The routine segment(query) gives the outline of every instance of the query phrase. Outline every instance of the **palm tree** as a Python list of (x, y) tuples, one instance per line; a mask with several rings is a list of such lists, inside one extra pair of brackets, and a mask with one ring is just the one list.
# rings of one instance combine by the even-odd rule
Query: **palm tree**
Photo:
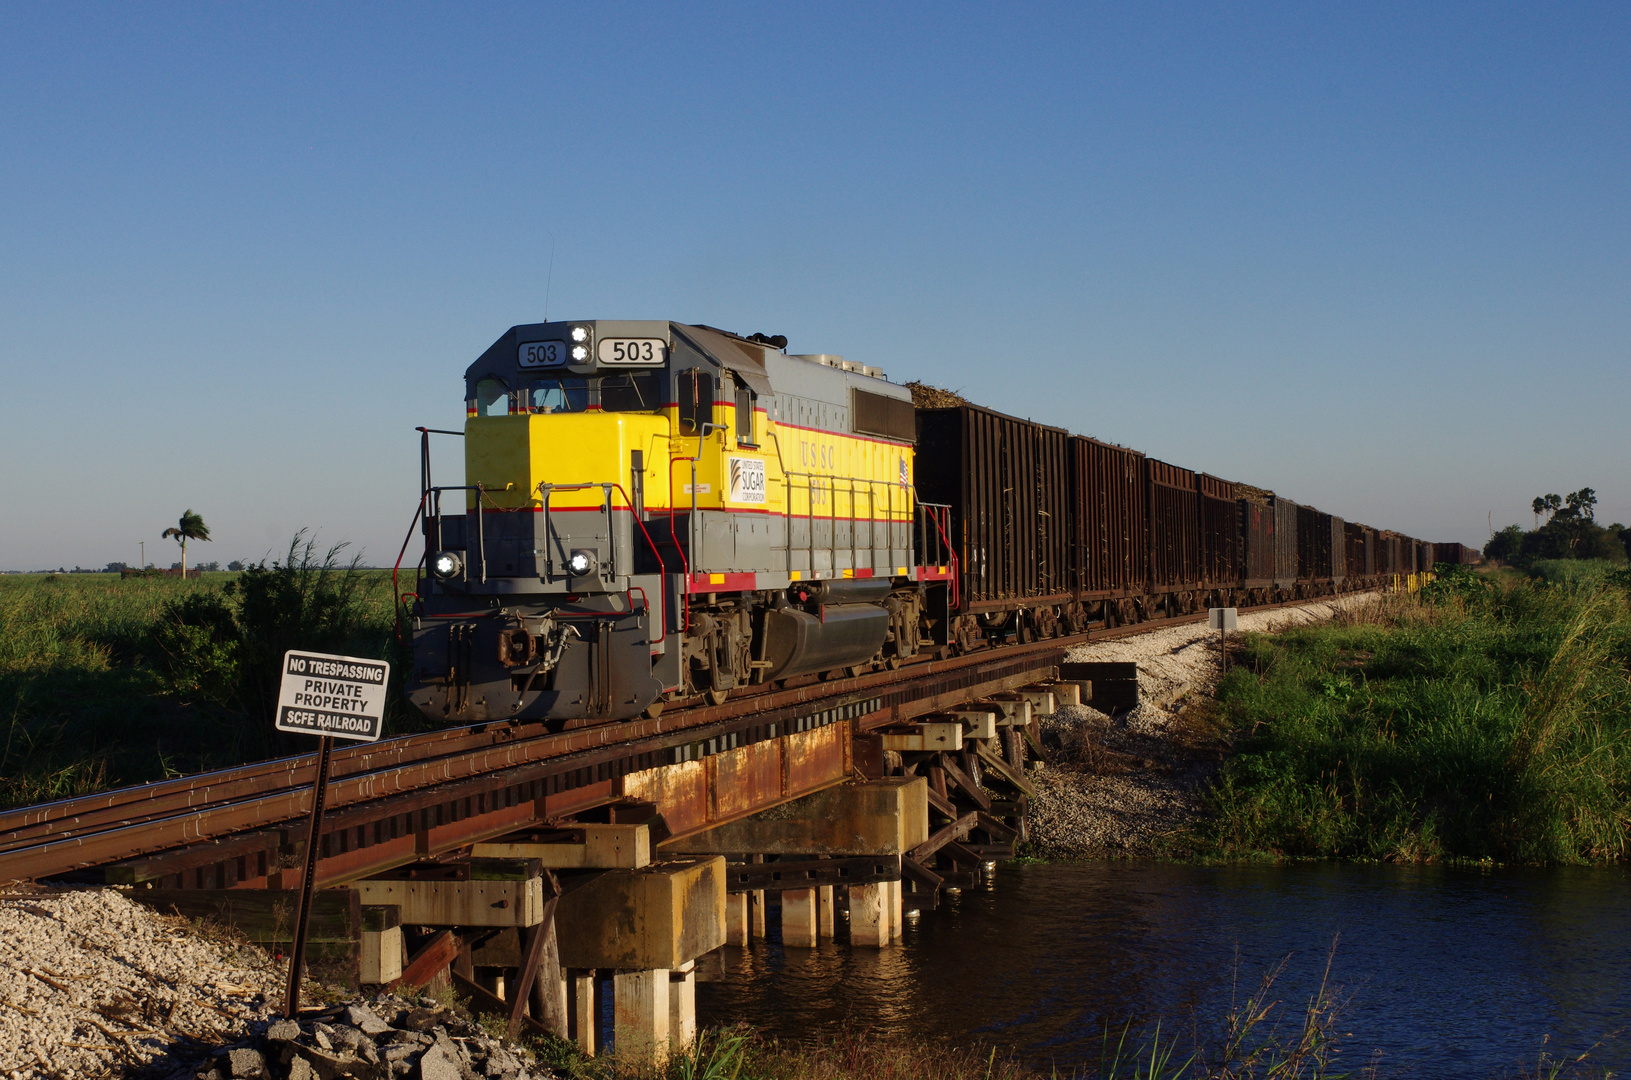
[(202, 517), (188, 508), (180, 518), (177, 527), (166, 528), (160, 538), (176, 538), (181, 546), (182, 579), (186, 577), (186, 542), (190, 539), (210, 541), (209, 530)]

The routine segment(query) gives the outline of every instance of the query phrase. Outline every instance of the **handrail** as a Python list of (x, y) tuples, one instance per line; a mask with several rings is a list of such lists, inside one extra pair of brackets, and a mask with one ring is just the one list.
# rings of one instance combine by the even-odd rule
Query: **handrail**
[[(955, 610), (960, 604), (960, 585), (959, 562), (957, 552), (949, 537), (948, 531), (951, 506), (947, 504), (936, 504), (920, 501), (916, 504), (925, 520), (932, 521), (949, 557), (950, 575), (951, 608)], [(943, 524), (941, 520), (942, 515), (946, 519)], [(925, 540), (928, 532), (924, 530)], [(937, 511), (944, 511), (943, 515)]]
[(436, 545), (439, 550), (442, 545), (440, 497), (442, 492), (448, 490), (469, 491), (473, 490), (477, 492), (476, 508), (477, 546), (480, 563), (480, 584), (486, 584), (486, 567), (483, 516), (481, 510), (481, 499), (486, 493), (484, 486), (479, 482), (473, 485), (447, 485), (433, 486), (427, 489), (432, 496), (433, 517), (436, 521)]
[(602, 511), (606, 516), (608, 543), (611, 551), (610, 568), (612, 576), (616, 577), (617, 567), (616, 536), (612, 528), (610, 490), (613, 484), (606, 482), (593, 482), (577, 484), (553, 484), (542, 480), (535, 490), (539, 491), (543, 519), (545, 550), (545, 583), (553, 582), (553, 534), (550, 510), (550, 496), (554, 490), (571, 491), (601, 487), (603, 494)]
[[(666, 563), (644, 523), (636, 513), (631, 494), (618, 482), (596, 482), (576, 484), (552, 484), (541, 482), (538, 489), (544, 492), (543, 504), (546, 532), (546, 548), (550, 538), (548, 532), (548, 493), (552, 491), (586, 490), (595, 487), (607, 488), (607, 505), (610, 506), (609, 492), (614, 489), (622, 495), (631, 513), (631, 518), (639, 528), (658, 563), (660, 575), (666, 577)], [(653, 644), (663, 641), (667, 635), (666, 618), (663, 622), (663, 634)], [(616, 537), (612, 534), (610, 542), (613, 548), (614, 572), (615, 577), (615, 556)], [(552, 571), (552, 562), (546, 561), (546, 570)], [(608, 532), (610, 533), (610, 516), (608, 512)], [(630, 589), (638, 589), (645, 595), (644, 590), (636, 586)], [(650, 606), (648, 597), (646, 607), (649, 613)]]
[[(392, 569), (393, 605), (395, 636), (398, 641), (402, 640), (401, 619), (402, 596), (399, 590), (398, 577), (399, 569), (407, 547), (411, 540), (412, 534), (422, 517), (427, 497), (426, 493), (422, 492), (416, 511)], [(418, 584), (417, 579), (414, 596), (418, 595)]]
[[(838, 518), (836, 506), (839, 484), (843, 482), (851, 506), (847, 516), (850, 526), (851, 563), (857, 563), (859, 550), (858, 527), (858, 499), (863, 492), (868, 498), (869, 514), (866, 519), (869, 527), (868, 546), (869, 558), (875, 558), (878, 551), (883, 550), (892, 570), (896, 564), (893, 542), (893, 530), (898, 512), (902, 523), (910, 527), (912, 510), (904, 507), (897, 511), (893, 504), (893, 492), (899, 481), (887, 478), (851, 476), (784, 469), (784, 517), (790, 528), (792, 517), (792, 493), (802, 484), (806, 494), (806, 524), (810, 572), (815, 574), (815, 495), (819, 492), (827, 497), (828, 521), (833, 530), (826, 549), (837, 553), (836, 524)], [(878, 522), (876, 492), (880, 485), (890, 491), (885, 511), (886, 543), (881, 549), (877, 543), (876, 531)], [(791, 534), (788, 538), (788, 569), (791, 573)]]
[(674, 522), (675, 508), (675, 495), (672, 472), (675, 462), (689, 461), (691, 465), (691, 490), (692, 502), (687, 532), (694, 535), (696, 528), (697, 502), (696, 496), (697, 462), (701, 453), (699, 444), (698, 454), (687, 456), (670, 456), (668, 470), (668, 515), (671, 538), (681, 557), (684, 578), (682, 591), (682, 633), (689, 633), (689, 600), (691, 581), (689, 557), (692, 536), (688, 536), (688, 544), (684, 546), (679, 544)]

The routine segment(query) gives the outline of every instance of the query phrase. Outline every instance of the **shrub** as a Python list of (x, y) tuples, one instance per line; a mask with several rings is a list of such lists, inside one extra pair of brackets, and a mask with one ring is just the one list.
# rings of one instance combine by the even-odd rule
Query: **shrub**
[(185, 699), (202, 699), (222, 705), (236, 704), (242, 665), (242, 646), (235, 614), (226, 597), (216, 592), (197, 592), (167, 602), (153, 630), (153, 642), (161, 654), (166, 688)]

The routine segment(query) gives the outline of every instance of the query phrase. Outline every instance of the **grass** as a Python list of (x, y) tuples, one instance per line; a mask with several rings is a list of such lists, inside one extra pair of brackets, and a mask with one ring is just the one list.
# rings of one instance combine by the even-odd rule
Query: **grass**
[[(207, 574), (195, 579), (90, 575), (0, 575), (0, 807), (30, 804), (307, 750), (310, 737), (279, 735), (271, 728), (279, 659), (286, 648), (298, 647), (393, 660), (393, 681), (405, 668), (405, 652), (397, 645), (389, 572), (361, 570), (341, 560), (341, 547), (322, 552), (301, 534), (284, 557), (242, 573)], [(391, 695), (386, 731), (399, 734), (428, 726), (396, 689)]]
[(1537, 560), (1528, 565), (1528, 573), (1531, 578), (1551, 584), (1593, 588), (1601, 585), (1617, 572), (1623, 573), (1627, 565), (1623, 562), (1614, 562), (1604, 559), (1570, 559), (1566, 560)]
[(1218, 693), (1221, 716), (1237, 742), (1210, 797), (1211, 818), (1199, 828), (1198, 847), (1222, 857), (1283, 856), (1415, 861), (1454, 859), (1546, 864), (1624, 861), (1631, 831), (1631, 607), (1622, 574), (1546, 568), (1533, 580), (1502, 582), (1464, 571), (1447, 574), (1417, 602), (1400, 597), (1329, 624), (1245, 639)]

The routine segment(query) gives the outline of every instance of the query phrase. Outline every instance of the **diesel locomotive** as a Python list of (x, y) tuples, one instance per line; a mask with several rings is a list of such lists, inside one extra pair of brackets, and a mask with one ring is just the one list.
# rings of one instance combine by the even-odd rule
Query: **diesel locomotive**
[(410, 599), (414, 656), (409, 698), (438, 721), (545, 720), (565, 726), (657, 714), (665, 700), (700, 697), (719, 704), (735, 689), (808, 674), (856, 673), (913, 659), (1226, 606), (1247, 606), (1389, 585), (1407, 587), (1432, 568), (1433, 545), (1354, 523), (1255, 489), (1158, 461), (1143, 454), (963, 402), (916, 409), (911, 391), (875, 368), (823, 354), (788, 354), (786, 339), (673, 322), (593, 320), (513, 326), (466, 369), (464, 431), (462, 485), (434, 483), (428, 429), (422, 439), (423, 574)]
[(662, 698), (702, 695), (719, 702), (734, 688), (806, 674), (903, 661), (933, 643), (933, 596), (940, 596), (940, 625), (950, 565), (918, 560), (924, 526), (944, 531), (914, 499), (915, 416), (910, 392), (871, 368), (826, 355), (789, 355), (781, 338), (746, 338), (703, 326), (669, 322), (598, 320), (513, 326), (465, 371), (464, 485), (435, 486), (425, 450), (423, 496), (428, 572), (414, 601), (412, 701), (432, 717), (461, 720), (627, 718), (660, 709)]

